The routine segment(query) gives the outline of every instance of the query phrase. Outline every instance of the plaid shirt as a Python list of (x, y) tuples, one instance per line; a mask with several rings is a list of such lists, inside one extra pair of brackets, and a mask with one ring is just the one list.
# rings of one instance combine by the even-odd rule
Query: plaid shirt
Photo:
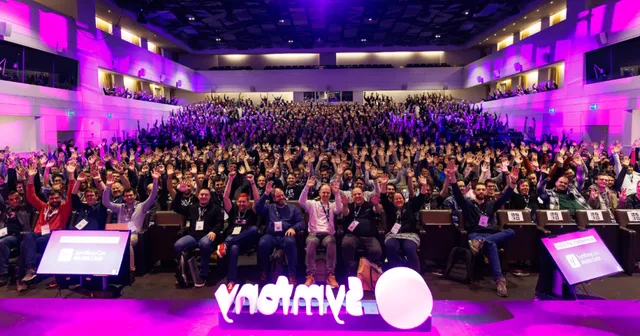
[[(539, 196), (547, 207), (552, 210), (560, 209), (560, 203), (558, 193), (553, 189), (540, 188)], [(568, 194), (572, 195), (577, 202), (586, 210), (590, 210), (591, 208), (587, 203), (587, 202), (579, 191), (575, 184), (569, 184), (568, 189)]]

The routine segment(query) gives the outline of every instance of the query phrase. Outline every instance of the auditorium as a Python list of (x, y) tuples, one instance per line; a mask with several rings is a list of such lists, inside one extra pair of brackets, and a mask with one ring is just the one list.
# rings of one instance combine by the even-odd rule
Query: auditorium
[(640, 0), (0, 0), (0, 335), (327, 335), (639, 335), (640, 330), (640, 81)]

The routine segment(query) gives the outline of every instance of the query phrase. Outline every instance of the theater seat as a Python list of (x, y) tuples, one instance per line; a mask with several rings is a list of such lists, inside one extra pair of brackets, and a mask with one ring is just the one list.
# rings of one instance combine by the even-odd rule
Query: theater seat
[(175, 260), (175, 256), (173, 248), (174, 243), (181, 237), (181, 233), (185, 225), (185, 217), (172, 211), (158, 211), (155, 215), (155, 225), (150, 226), (147, 232), (150, 245), (151, 255), (151, 260), (154, 264), (157, 261)]
[(538, 233), (543, 237), (562, 234), (576, 231), (578, 228), (576, 224), (572, 220), (568, 210), (537, 210)]
[(420, 256), (421, 263), (427, 260), (438, 262), (446, 262), (451, 251), (454, 247), (458, 246), (458, 229), (452, 223), (451, 214), (451, 210), (421, 210), (419, 214), (420, 223), (425, 233), (424, 237), (421, 237)]
[(536, 262), (539, 258), (538, 250), (539, 246), (539, 239), (537, 225), (532, 220), (530, 210), (498, 210), (497, 215), (498, 223), (501, 229), (507, 228), (512, 229), (515, 233), (514, 237), (505, 248), (507, 261), (523, 261), (528, 260)]
[[(640, 255), (636, 239), (636, 229), (640, 229), (640, 210), (616, 210), (614, 214), (617, 223), (605, 226), (598, 223), (587, 223), (588, 227), (595, 227), (597, 231), (600, 226), (602, 231), (606, 229), (612, 233), (602, 233), (598, 231), (599, 234), (607, 246), (616, 257), (626, 274), (630, 275), (638, 270), (635, 263), (640, 259)], [(608, 245), (607, 240), (611, 240), (614, 234), (618, 240), (618, 246), (615, 251)], [(609, 212), (605, 210), (607, 218), (609, 218)], [(617, 230), (609, 228), (611, 226), (617, 227)], [(584, 219), (578, 218), (581, 222)], [(607, 237), (606, 241), (603, 235)], [(616, 231), (617, 235), (613, 232)], [(587, 220), (589, 219), (587, 215)]]

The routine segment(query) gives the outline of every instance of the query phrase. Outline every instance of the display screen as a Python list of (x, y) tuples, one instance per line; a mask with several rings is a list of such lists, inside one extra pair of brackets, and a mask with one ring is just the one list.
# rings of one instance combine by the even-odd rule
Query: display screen
[(52, 232), (41, 261), (37, 271), (38, 274), (58, 275), (118, 275), (129, 236), (129, 231), (106, 231), (56, 230)]
[(588, 229), (590, 230), (578, 231), (547, 238), (542, 238), (543, 243), (549, 251), (551, 256), (570, 285), (576, 284), (623, 271), (621, 267), (615, 258), (608, 249), (600, 237), (594, 229)]

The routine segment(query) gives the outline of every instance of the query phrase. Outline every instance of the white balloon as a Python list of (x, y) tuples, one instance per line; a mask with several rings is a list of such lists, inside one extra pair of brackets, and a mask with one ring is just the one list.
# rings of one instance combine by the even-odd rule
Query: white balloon
[(409, 268), (402, 267), (398, 267), (383, 273), (376, 284), (375, 291), (375, 295), (379, 313), (388, 324), (399, 329), (413, 329), (423, 324), (431, 315), (433, 307), (433, 298), (429, 288), (420, 274)]

